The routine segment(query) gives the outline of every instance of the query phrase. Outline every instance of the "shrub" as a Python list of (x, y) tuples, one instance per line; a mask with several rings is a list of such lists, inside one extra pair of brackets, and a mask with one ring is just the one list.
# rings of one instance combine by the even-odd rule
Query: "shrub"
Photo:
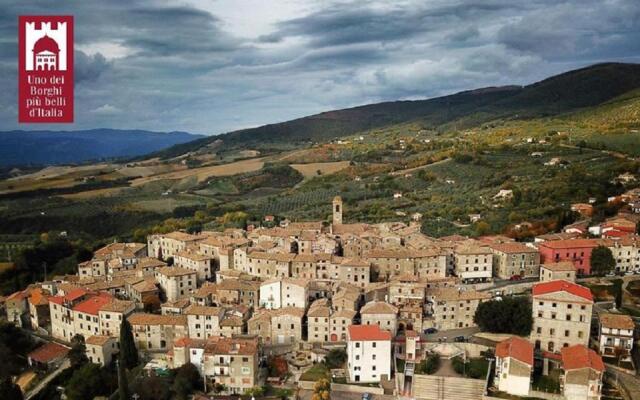
[(435, 373), (439, 369), (440, 363), (440, 358), (438, 354), (431, 354), (426, 360), (422, 360), (418, 365), (416, 369), (416, 373), (423, 374), (427, 374), (429, 375)]

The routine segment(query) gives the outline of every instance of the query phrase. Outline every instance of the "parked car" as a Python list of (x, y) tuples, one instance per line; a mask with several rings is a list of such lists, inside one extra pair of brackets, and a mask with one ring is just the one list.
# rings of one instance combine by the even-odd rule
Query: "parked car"
[(626, 277), (627, 276), (634, 275), (634, 272), (630, 270), (630, 271), (625, 272)]
[(362, 400), (371, 400), (372, 398), (371, 394), (369, 393), (363, 393), (362, 396)]
[(462, 335), (454, 337), (454, 342), (464, 342), (466, 341), (466, 337)]
[(522, 276), (520, 275), (513, 275), (508, 279), (511, 281), (518, 281), (522, 279)]
[(615, 272), (612, 271), (608, 273), (607, 272), (606, 277), (614, 277), (616, 276)]
[(437, 329), (432, 327), (433, 328), (428, 328), (424, 330), (424, 333), (427, 334), (434, 334), (438, 332), (438, 330)]

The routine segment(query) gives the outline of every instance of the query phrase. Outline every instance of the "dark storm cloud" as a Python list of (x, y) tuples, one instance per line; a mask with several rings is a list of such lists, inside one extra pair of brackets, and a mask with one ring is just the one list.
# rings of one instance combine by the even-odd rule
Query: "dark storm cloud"
[(74, 51), (74, 75), (75, 83), (79, 84), (85, 81), (94, 81), (98, 79), (100, 75), (108, 69), (111, 65), (102, 54), (98, 53), (92, 55), (88, 55), (81, 51)]
[[(274, 14), (268, 28), (251, 33), (251, 25), (267, 17), (244, 0), (217, 0), (215, 4), (202, 0), (95, 0), (55, 2), (28, 0), (0, 3), (0, 129), (16, 128), (17, 16), (31, 14), (72, 14), (75, 18), (76, 123), (70, 128), (109, 127), (193, 131), (199, 133), (218, 133), (237, 128), (284, 120), (326, 110), (385, 100), (429, 97), (484, 86), (529, 83), (556, 73), (602, 61), (637, 61), (640, 54), (640, 2), (636, 0), (576, 0), (561, 2), (554, 0), (399, 0), (395, 1), (307, 0), (299, 12), (279, 14), (277, 0), (271, 7)], [(248, 29), (239, 29), (228, 18), (239, 11), (245, 19), (239, 19)], [(295, 4), (306, 0), (290, 0)]]

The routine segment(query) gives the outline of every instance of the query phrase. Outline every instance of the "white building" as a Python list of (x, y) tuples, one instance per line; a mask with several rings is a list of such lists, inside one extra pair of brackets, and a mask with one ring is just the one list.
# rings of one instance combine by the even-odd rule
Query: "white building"
[(276, 309), (284, 307), (289, 307), (306, 308), (308, 301), (308, 281), (303, 279), (285, 278), (275, 278), (263, 282), (260, 287), (259, 301), (260, 307), (270, 309)]
[(601, 357), (595, 351), (590, 349), (583, 345), (577, 345), (561, 349), (562, 370), (565, 371), (561, 377), (561, 385), (563, 388), (563, 394), (566, 400), (597, 400), (601, 399), (602, 383), (605, 367)]
[(534, 355), (534, 349), (532, 344), (527, 340), (517, 337), (512, 337), (497, 344), (495, 354), (496, 358), (495, 371), (495, 384), (499, 390), (517, 396), (528, 396), (533, 369)]
[(599, 333), (599, 346), (600, 352), (603, 357), (616, 357), (620, 356), (623, 360), (627, 359), (631, 353), (634, 342), (634, 333), (635, 325), (633, 320), (630, 316), (621, 314), (607, 314), (599, 315), (600, 328)]
[(109, 366), (111, 363), (115, 354), (119, 351), (118, 342), (116, 338), (102, 335), (89, 336), (85, 341), (86, 351), (86, 355), (90, 362), (102, 365), (103, 366)]
[(591, 291), (585, 287), (565, 280), (545, 282), (534, 284), (532, 291), (532, 308), (533, 326), (530, 336), (530, 340), (535, 343), (535, 348), (551, 352), (558, 352), (561, 348), (579, 344), (584, 346), (588, 345), (590, 332), (593, 303), (593, 297)]
[(376, 325), (352, 325), (348, 327), (347, 338), (347, 347), (349, 382), (380, 382), (382, 377), (389, 378), (391, 373), (391, 332), (381, 329)]

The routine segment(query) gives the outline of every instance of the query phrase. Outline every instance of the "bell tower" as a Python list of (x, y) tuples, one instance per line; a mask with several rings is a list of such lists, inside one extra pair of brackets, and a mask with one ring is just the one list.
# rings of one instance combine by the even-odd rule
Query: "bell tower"
[(333, 210), (332, 208), (333, 218), (332, 220), (334, 225), (338, 225), (342, 224), (343, 218), (343, 204), (342, 200), (340, 196), (336, 196), (333, 200), (332, 204)]

